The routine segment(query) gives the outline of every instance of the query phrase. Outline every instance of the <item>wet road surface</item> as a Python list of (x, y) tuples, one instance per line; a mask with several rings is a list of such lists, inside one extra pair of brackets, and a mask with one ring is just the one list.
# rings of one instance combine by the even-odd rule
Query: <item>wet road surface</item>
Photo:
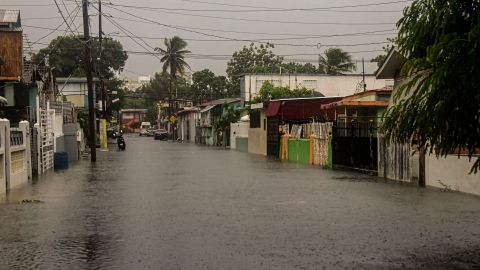
[[(88, 161), (82, 161), (65, 171), (52, 173), (1, 198), (0, 209), (0, 269), (419, 269), (480, 269), (480, 198), (458, 193), (452, 193), (431, 189), (420, 189), (406, 185), (384, 182), (362, 174), (327, 170), (290, 163), (285, 163), (259, 156), (220, 149), (184, 144), (155, 141), (150, 138), (127, 137), (127, 152), (114, 151), (99, 153), (99, 162), (92, 167)], [(40, 200), (25, 203), (21, 200)]]

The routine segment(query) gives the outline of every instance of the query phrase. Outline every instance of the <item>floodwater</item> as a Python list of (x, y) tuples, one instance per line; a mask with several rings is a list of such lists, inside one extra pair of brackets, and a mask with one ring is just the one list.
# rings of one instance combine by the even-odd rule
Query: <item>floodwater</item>
[(328, 170), (279, 161), (245, 153), (178, 143), (155, 141), (151, 138), (127, 137), (127, 150), (121, 153), (115, 149), (99, 153), (99, 160), (95, 166), (85, 160), (64, 171), (52, 173), (1, 198), (0, 209), (0, 269), (319, 269), (480, 269), (480, 198), (459, 193), (444, 192), (434, 189), (420, 189), (412, 186), (386, 182), (369, 176), (355, 173)]

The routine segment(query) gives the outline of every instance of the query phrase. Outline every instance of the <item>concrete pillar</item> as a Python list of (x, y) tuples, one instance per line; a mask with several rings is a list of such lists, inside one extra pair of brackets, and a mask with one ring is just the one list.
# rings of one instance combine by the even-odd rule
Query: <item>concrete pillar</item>
[(19, 128), (23, 131), (24, 142), (26, 146), (25, 154), (26, 154), (25, 162), (25, 166), (27, 169), (27, 175), (29, 180), (33, 179), (32, 178), (31, 150), (31, 146), (30, 135), (31, 135), (30, 131), (29, 122), (27, 121), (21, 121), (19, 124)]
[(0, 119), (0, 184), (1, 182), (0, 191), (4, 194), (7, 190), (8, 185), (9, 181), (9, 168), (7, 168), (7, 156), (7, 151), (9, 144), (10, 140), (9, 131), (9, 121), (6, 119)]

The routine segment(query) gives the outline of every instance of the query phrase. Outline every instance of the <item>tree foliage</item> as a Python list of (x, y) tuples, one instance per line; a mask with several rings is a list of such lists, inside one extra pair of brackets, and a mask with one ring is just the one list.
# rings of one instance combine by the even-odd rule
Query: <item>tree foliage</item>
[(230, 87), (230, 83), (225, 76), (218, 76), (208, 69), (205, 69), (200, 71), (193, 73), (192, 78), (193, 82), (191, 86), (192, 90), (192, 99), (198, 103), (216, 99), (229, 97), (233, 94), (229, 92)]
[[(39, 64), (44, 65), (47, 58), (50, 66), (55, 68), (53, 72), (55, 76), (67, 77), (71, 76), (85, 76), (84, 53), (84, 47), (81, 42), (83, 36), (72, 36), (61, 36), (52, 40), (46, 48), (40, 50), (32, 59)], [(92, 39), (92, 57), (94, 65), (94, 70), (105, 78), (110, 79), (117, 73), (122, 71), (128, 56), (124, 50), (122, 45), (119, 41), (108, 38), (103, 39), (102, 61), (101, 70), (96, 59), (99, 57), (99, 44), (98, 39)]]
[(382, 47), (384, 51), (384, 53), (372, 58), (370, 62), (376, 62), (378, 67), (381, 67), (386, 58), (387, 55), (391, 49), (397, 45), (397, 38), (387, 38), (388, 45)]
[(348, 72), (352, 71), (355, 67), (355, 66), (349, 53), (344, 51), (339, 48), (330, 48), (325, 51), (323, 56), (320, 56), (320, 67), (321, 73), (333, 75), (339, 75)]
[(258, 96), (255, 97), (252, 102), (256, 103), (257, 102), (261, 102), (266, 100), (286, 98), (305, 97), (311, 97), (315, 94), (314, 90), (308, 89), (304, 87), (303, 88), (291, 89), (289, 87), (279, 86), (275, 86), (267, 80), (262, 86), (259, 92)]
[[(398, 39), (399, 51), (408, 59), (402, 70), (402, 76), (408, 80), (397, 90), (394, 99), (394, 105), (388, 110), (384, 126), (387, 137), (399, 142), (408, 142), (412, 137), (416, 138), (421, 146), (426, 146), (429, 151), (441, 156), (457, 152), (461, 149), (466, 149), (471, 158), (480, 145), (480, 5), (480, 1), (446, 0), (414, 0), (410, 7), (404, 9), (404, 16), (398, 23), (399, 30)], [(477, 158), (471, 172), (477, 172), (480, 167), (480, 158)]]

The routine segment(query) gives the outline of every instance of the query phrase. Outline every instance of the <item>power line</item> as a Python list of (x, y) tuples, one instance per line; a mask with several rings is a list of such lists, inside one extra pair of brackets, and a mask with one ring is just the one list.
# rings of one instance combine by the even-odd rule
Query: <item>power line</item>
[[(248, 39), (239, 39), (233, 38), (212, 34), (210, 34), (182, 27), (171, 25), (164, 24), (162, 23), (145, 18), (142, 18), (138, 16), (133, 14), (114, 7), (109, 7), (111, 8), (136, 18), (156, 24), (162, 26), (170, 28), (184, 31), (198, 34), (200, 35), (212, 37), (220, 39), (236, 41), (251, 42), (265, 44), (269, 43), (270, 44), (281, 46), (304, 47), (317, 47), (318, 44), (301, 44), (281, 43), (277, 43), (265, 42), (260, 40)], [(388, 42), (372, 42), (370, 43), (359, 44), (353, 45), (348, 45), (351, 46), (369, 45), (380, 44), (384, 44)], [(334, 46), (341, 46), (339, 45), (331, 45)], [(325, 46), (331, 46), (329, 45), (322, 45)]]
[[(377, 36), (396, 35), (396, 32), (388, 32), (385, 30), (378, 31), (371, 31), (351, 33), (342, 34), (322, 35), (309, 36), (299, 37), (275, 38), (271, 38), (263, 37), (258, 39), (266, 42), (270, 41), (291, 40), (297, 40), (314, 39), (321, 38), (344, 37), (371, 36)], [(223, 39), (204, 39), (186, 38), (182, 38), (186, 41), (203, 42), (239, 42), (235, 40)], [(136, 37), (148, 40), (162, 40), (168, 37), (139, 36), (138, 36)], [(23, 25), (24, 27), (41, 29), (57, 31), (64, 31), (57, 29), (53, 28), (39, 27), (27, 25)], [(126, 35), (114, 34), (109, 34), (110, 37), (128, 38), (130, 37)]]
[[(150, 52), (145, 46), (138, 42), (132, 37), (134, 37), (141, 40), (146, 46), (153, 50), (155, 49), (142, 39), (137, 37), (130, 31), (122, 26), (112, 18), (108, 16), (102, 16), (104, 17), (113, 25), (115, 26), (131, 39), (133, 41), (138, 45), (147, 51)], [(154, 55), (157, 59), (161, 61), (161, 59), (158, 55)]]
[[(357, 5), (345, 6), (329, 7), (321, 8), (267, 8), (242, 10), (228, 9), (200, 9), (178, 8), (153, 7), (149, 6), (137, 6), (118, 4), (111, 3), (108, 5), (112, 5), (120, 7), (124, 7), (140, 9), (153, 10), (177, 11), (200, 12), (204, 12), (241, 13), (268, 12), (288, 12), (292, 11), (313, 12), (327, 12), (350, 13), (398, 13), (403, 10), (340, 10), (344, 8), (363, 7), (376, 5), (380, 5), (378, 3), (372, 4)], [(394, 3), (398, 3), (398, 1), (394, 1)], [(393, 2), (385, 2), (389, 4)], [(399, 1), (402, 2), (407, 2), (405, 1)]]
[[(383, 22), (374, 22), (366, 23), (358, 22), (354, 23), (340, 22), (315, 22), (293, 21), (267, 20), (259, 19), (252, 19), (229, 17), (225, 17), (205, 15), (167, 11), (157, 10), (151, 8), (147, 9), (141, 8), (144, 10), (148, 10), (159, 13), (171, 14), (184, 16), (197, 17), (216, 19), (225, 20), (237, 21), (256, 22), (269, 23), (290, 24), (313, 25), (345, 25), (343, 26), (360, 25), (368, 26), (377, 25), (393, 25), (396, 23), (390, 22), (389, 23)], [(132, 8), (137, 8), (139, 7), (113, 4), (107, 5), (113, 8), (114, 6)]]
[[(63, 22), (56, 27), (57, 28), (51, 29), (52, 31), (38, 39), (31, 44), (36, 44), (41, 40), (42, 40), (47, 37), (58, 31), (59, 28), (65, 24), (64, 20)], [(69, 19), (73, 13), (76, 12), (75, 17), (78, 15), (80, 8), (78, 7), (73, 10), (72, 11), (72, 12), (68, 14)]]
[[(64, 15), (60, 7), (57, 2), (57, 0), (53, 0), (58, 10), (58, 12), (59, 12), (67, 27), (70, 31), (72, 33), (75, 35), (75, 34), (70, 25), (70, 24), (68, 24), (67, 20)], [(71, 24), (73, 24), (74, 25), (73, 21), (72, 19)]]
[[(198, 3), (211, 5), (224, 6), (232, 7), (253, 8), (260, 9), (283, 10), (292, 10), (294, 9), (275, 8), (263, 6), (240, 5), (236, 4), (227, 4), (223, 3), (206, 1), (194, 0), (179, 0), (181, 1), (194, 3)], [(377, 3), (363, 4), (344, 6), (316, 8), (310, 8), (311, 10), (320, 9), (326, 9), (330, 8), (331, 9), (348, 8), (363, 7), (370, 6), (387, 5), (391, 4), (402, 3), (411, 2), (411, 0), (403, 0), (399, 1), (394, 1)]]

